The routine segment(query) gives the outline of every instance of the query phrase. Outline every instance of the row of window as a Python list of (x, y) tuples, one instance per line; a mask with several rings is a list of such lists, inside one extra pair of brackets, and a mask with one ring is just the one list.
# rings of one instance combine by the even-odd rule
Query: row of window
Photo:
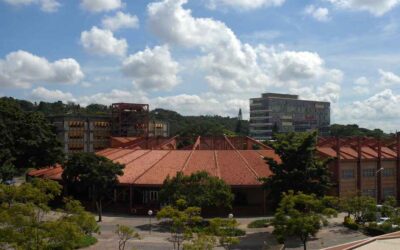
[[(385, 198), (389, 196), (395, 196), (395, 188), (393, 187), (384, 187), (382, 190), (382, 194), (384, 199)], [(367, 196), (376, 197), (376, 189), (374, 188), (370, 189), (364, 189), (362, 190), (362, 194), (363, 196)]]
[[(342, 170), (342, 178), (345, 179), (353, 179), (355, 175), (355, 171), (352, 169), (346, 169)], [(362, 172), (362, 176), (365, 177), (375, 177), (377, 170), (374, 168), (370, 168), (366, 169), (363, 169)], [(382, 176), (385, 177), (390, 177), (395, 175), (395, 169), (393, 168), (384, 168), (382, 171)]]

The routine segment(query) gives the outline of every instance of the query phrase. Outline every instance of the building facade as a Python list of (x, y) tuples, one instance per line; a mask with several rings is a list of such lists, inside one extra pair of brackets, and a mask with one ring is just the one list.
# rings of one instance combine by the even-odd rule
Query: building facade
[(111, 126), (111, 122), (109, 116), (80, 116), (53, 116), (48, 118), (56, 128), (57, 137), (62, 144), (65, 153), (84, 152), (93, 152), (101, 150), (110, 146)]
[(265, 93), (259, 98), (254, 98), (250, 99), (250, 136), (258, 140), (267, 140), (272, 138), (273, 133), (302, 132), (314, 130), (318, 130), (321, 135), (329, 135), (330, 117), (330, 103), (328, 102), (313, 101), (307, 100), (300, 100), (297, 95), (269, 93)]

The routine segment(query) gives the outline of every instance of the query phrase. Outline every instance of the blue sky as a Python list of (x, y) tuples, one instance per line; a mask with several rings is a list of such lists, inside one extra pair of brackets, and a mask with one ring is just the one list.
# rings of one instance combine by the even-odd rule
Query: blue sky
[(367, 1), (363, 0), (202, 0), (195, 1), (177, 0), (150, 1), (96, 0), (67, 1), (55, 0), (0, 0), (0, 94), (35, 101), (71, 101), (86, 105), (90, 103), (108, 104), (120, 101), (150, 103), (151, 107), (169, 108), (185, 114), (203, 114), (236, 115), (240, 107), (244, 110), (244, 116), (248, 118), (248, 98), (259, 96), (263, 92), (279, 92), (299, 94), (301, 98), (330, 101), (332, 105), (332, 122), (343, 123), (355, 123), (372, 128), (378, 127), (391, 132), (397, 131), (400, 120), (400, 41), (399, 24), (400, 0)]

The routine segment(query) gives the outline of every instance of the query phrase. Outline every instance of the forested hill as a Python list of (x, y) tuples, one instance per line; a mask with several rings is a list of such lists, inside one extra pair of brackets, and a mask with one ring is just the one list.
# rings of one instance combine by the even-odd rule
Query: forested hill
[(371, 129), (362, 128), (355, 124), (344, 125), (336, 124), (332, 124), (330, 128), (330, 132), (331, 136), (347, 137), (350, 136), (362, 136), (369, 137), (382, 138), (386, 138), (391, 136), (394, 134), (390, 134), (386, 133), (380, 129), (376, 129), (370, 130)]
[[(185, 136), (191, 136), (200, 135), (204, 136), (209, 135), (234, 135), (248, 135), (249, 124), (248, 121), (244, 120), (239, 123), (237, 117), (207, 116), (184, 116), (174, 111), (162, 109), (155, 109), (150, 112), (150, 118), (168, 122), (170, 125), (170, 136), (178, 134)], [(79, 104), (71, 103), (64, 104), (60, 101), (52, 103), (46, 102), (33, 103), (29, 101), (16, 99), (9, 97), (3, 97), (0, 99), (5, 99), (13, 102), (17, 102), (24, 111), (37, 111), (43, 113), (45, 116), (71, 114), (70, 115), (78, 114), (89, 115), (106, 115), (111, 113), (110, 107), (105, 105), (97, 104), (91, 104), (85, 107), (80, 106)]]

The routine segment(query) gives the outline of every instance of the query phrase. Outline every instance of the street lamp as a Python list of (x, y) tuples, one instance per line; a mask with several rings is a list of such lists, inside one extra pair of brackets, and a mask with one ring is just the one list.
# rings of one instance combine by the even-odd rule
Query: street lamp
[(149, 230), (149, 234), (151, 234), (152, 229), (151, 216), (152, 218), (153, 211), (152, 210), (148, 210), (149, 220), (149, 224), (150, 226)]
[(234, 223), (233, 219), (234, 217), (233, 213), (230, 213), (228, 216), (228, 217), (230, 221), (231, 226), (230, 224), (231, 235), (229, 236), (233, 237), (234, 235)]

